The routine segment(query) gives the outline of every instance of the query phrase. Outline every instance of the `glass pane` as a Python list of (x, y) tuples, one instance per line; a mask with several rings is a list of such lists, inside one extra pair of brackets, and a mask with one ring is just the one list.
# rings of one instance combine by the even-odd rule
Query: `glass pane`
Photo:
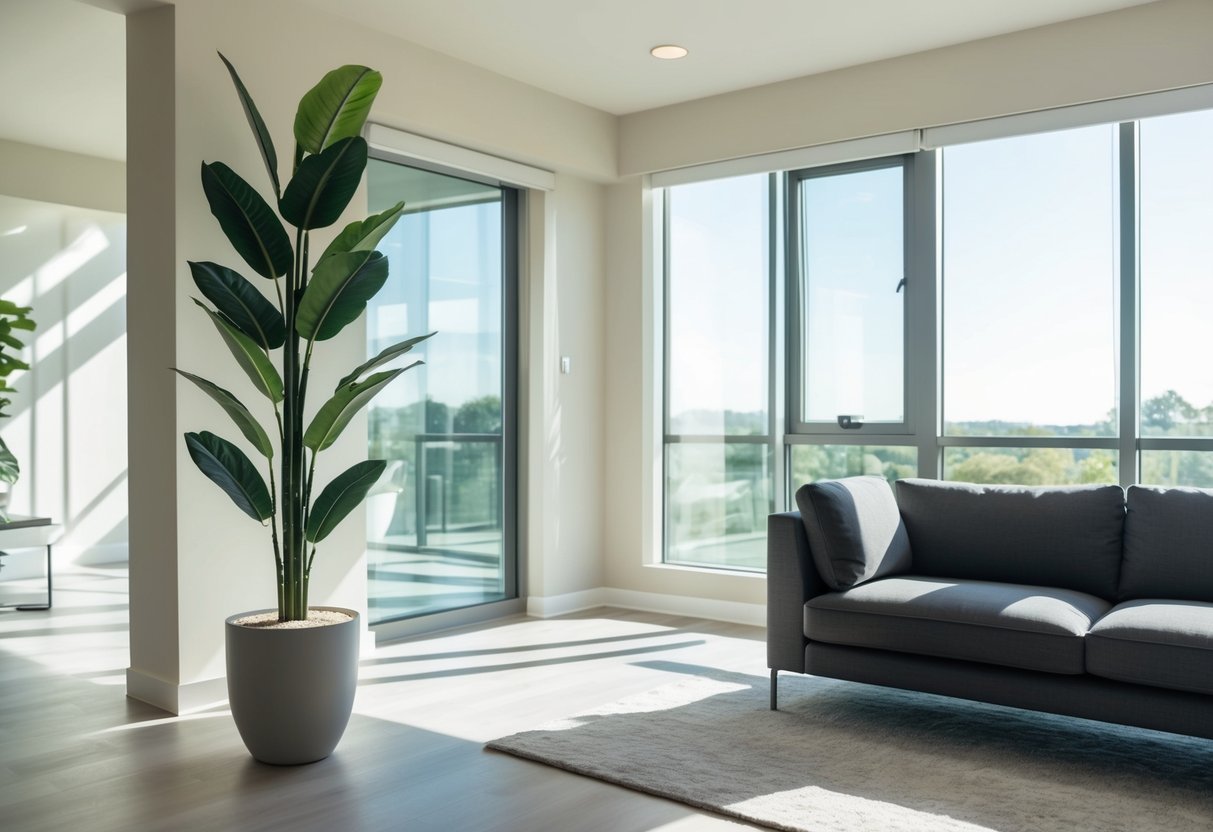
[(1144, 120), (1140, 127), (1141, 387), (1142, 400), (1141, 429), (1143, 435), (1213, 436), (1213, 372), (1209, 360), (1208, 323), (1213, 314), (1213, 155), (1213, 110)]
[(1141, 451), (1142, 467), (1140, 482), (1147, 485), (1180, 486), (1189, 486), (1205, 488), (1213, 488), (1213, 453), (1196, 451)]
[(944, 479), (956, 481), (990, 484), (1050, 485), (1068, 485), (1118, 482), (1117, 451), (1100, 449), (1014, 448), (963, 448), (951, 447), (944, 450)]
[(904, 418), (903, 296), (897, 289), (904, 275), (903, 167), (896, 167), (815, 177), (800, 181), (803, 300), (802, 318), (805, 322), (803, 397), (804, 421), (835, 423), (839, 415), (861, 415), (868, 422), (902, 422)]
[(791, 480), (793, 491), (801, 485), (821, 479), (837, 479), (852, 476), (868, 475), (883, 476), (891, 482), (901, 478), (917, 476), (917, 448), (900, 446), (818, 445), (791, 445)]
[(666, 191), (669, 224), (667, 294), (668, 432), (675, 434), (763, 434), (767, 431), (769, 283), (768, 254), (769, 176), (757, 175), (673, 187)]
[(943, 151), (943, 379), (945, 434), (1005, 436), (1107, 436), (1116, 435), (1117, 162), (1114, 125), (949, 147)]
[(368, 307), (368, 356), (409, 337), (436, 330), (438, 334), (389, 367), (422, 359), (427, 363), (406, 373), (376, 397), (369, 409), (370, 457), (388, 460), (388, 469), (367, 500), (371, 623), (513, 597), (513, 588), (506, 585), (503, 481), (503, 335), (502, 192), (497, 188), (372, 159), (369, 166), (370, 211), (379, 211), (405, 199), (407, 212), (378, 246), (390, 261), (389, 281)]
[(771, 460), (768, 446), (751, 444), (687, 444), (666, 445), (666, 521), (667, 561), (685, 564), (763, 570), (766, 563), (766, 518), (773, 510), (771, 480)]

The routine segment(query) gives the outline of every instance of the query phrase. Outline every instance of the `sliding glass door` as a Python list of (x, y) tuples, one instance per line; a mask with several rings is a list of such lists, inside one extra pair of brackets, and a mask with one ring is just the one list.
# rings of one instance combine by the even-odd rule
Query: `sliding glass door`
[(404, 215), (379, 246), (391, 263), (388, 283), (368, 307), (368, 356), (407, 338), (430, 332), (438, 333), (404, 357), (404, 363), (424, 360), (377, 397), (369, 412), (369, 456), (389, 461), (386, 472), (368, 500), (369, 607), (372, 624), (516, 598), (515, 558), (514, 345), (517, 196), (511, 189), (372, 158), (368, 170), (370, 210), (378, 212), (404, 200)]

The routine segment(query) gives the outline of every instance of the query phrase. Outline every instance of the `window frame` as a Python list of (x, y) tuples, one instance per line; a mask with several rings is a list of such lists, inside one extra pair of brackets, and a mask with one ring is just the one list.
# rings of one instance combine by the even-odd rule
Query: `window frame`
[[(769, 348), (770, 404), (766, 436), (687, 436), (668, 433), (669, 200), (659, 197), (662, 213), (660, 250), (664, 253), (655, 272), (662, 282), (661, 301), (663, 391), (661, 421), (659, 517), (661, 522), (659, 563), (699, 568), (703, 565), (669, 560), (665, 463), (667, 446), (681, 442), (769, 444), (772, 450), (774, 512), (793, 508), (792, 495), (799, 484), (791, 482), (791, 453), (797, 445), (871, 445), (917, 447), (918, 477), (943, 479), (945, 454), (949, 448), (1054, 448), (1072, 450), (1108, 450), (1115, 453), (1119, 486), (1141, 483), (1143, 451), (1192, 451), (1213, 453), (1213, 437), (1143, 436), (1141, 430), (1141, 193), (1140, 124), (1143, 119), (1182, 113), (1201, 108), (1179, 108), (1172, 112), (1147, 112), (1130, 120), (1088, 122), (1044, 129), (1012, 130), (967, 141), (1106, 124), (1114, 126), (1116, 146), (1115, 265), (1116, 435), (1102, 437), (1066, 436), (946, 436), (943, 431), (944, 339), (942, 163), (940, 144), (923, 144), (919, 151), (772, 173), (771, 206), (768, 215), (771, 255)], [(803, 421), (802, 371), (806, 334), (800, 322), (801, 273), (799, 183), (810, 178), (898, 166), (904, 169), (905, 266), (903, 352), (905, 410), (903, 423), (876, 423), (845, 430), (834, 424)], [(708, 568), (723, 572), (747, 573), (752, 570), (725, 566)]]
[[(912, 267), (915, 245), (911, 214), (917, 182), (914, 171), (917, 154), (889, 156), (800, 169), (785, 173), (786, 204), (784, 220), (787, 243), (787, 340), (785, 352), (787, 364), (787, 422), (789, 435), (849, 438), (833, 444), (907, 444), (903, 438), (914, 434), (913, 408), (908, 360), (911, 336), (911, 285), (919, 283)], [(802, 315), (805, 304), (805, 266), (801, 235), (800, 185), (808, 180), (895, 168), (902, 169), (902, 277), (906, 280), (902, 290), (902, 420), (866, 423), (860, 426), (844, 429), (835, 422), (806, 420), (804, 410), (804, 371), (808, 350), (808, 326)], [(876, 442), (872, 437), (903, 437), (900, 441), (889, 443)], [(856, 437), (864, 437), (865, 442), (853, 442)]]

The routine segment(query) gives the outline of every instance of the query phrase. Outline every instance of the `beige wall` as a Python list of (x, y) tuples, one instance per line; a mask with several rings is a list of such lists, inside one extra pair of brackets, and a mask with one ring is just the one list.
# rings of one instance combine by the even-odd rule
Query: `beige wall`
[(654, 294), (643, 173), (835, 141), (1213, 82), (1213, 3), (1203, 0), (1167, 0), (1131, 9), (624, 116), (620, 120), (620, 183), (608, 188), (606, 325), (605, 460), (607, 478), (605, 584), (619, 590), (664, 593), (755, 604), (765, 602), (765, 581), (759, 578), (665, 567), (655, 564), (659, 557), (660, 435), (649, 390), (661, 388), (640, 383), (653, 375), (660, 359), (660, 346), (652, 343), (652, 323), (645, 311)]
[(125, 163), (0, 139), (0, 194), (32, 200), (120, 213), (125, 211), (126, 174)]
[[(128, 123), (152, 129), (159, 142), (130, 154), (131, 181), (141, 180), (143, 166), (170, 165), (139, 199), (140, 226), (132, 203), (131, 282), (149, 290), (132, 313), (131, 336), (157, 348), (156, 364), (132, 365), (131, 407), (157, 412), (155, 458), (132, 448), (132, 690), (169, 708), (197, 705), (223, 673), (222, 618), (238, 611), (269, 606), (274, 602), (273, 565), (267, 533), (242, 515), (192, 465), (179, 435), (186, 430), (224, 429), (226, 418), (205, 396), (186, 384), (164, 387), (163, 367), (171, 364), (199, 373), (265, 410), (194, 304), (186, 259), (208, 259), (242, 268), (211, 216), (197, 179), (200, 160), (223, 160), (266, 194), (266, 175), (217, 49), (235, 63), (273, 134), (285, 179), (293, 141), (289, 132), (298, 98), (327, 71), (343, 63), (363, 63), (382, 71), (385, 81), (374, 110), (374, 121), (559, 172), (556, 190), (545, 198), (552, 216), (538, 320), (561, 328), (548, 334), (551, 354), (573, 354), (576, 373), (546, 387), (548, 402), (536, 427), (556, 451), (548, 459), (550, 501), (532, 532), (549, 545), (522, 552), (530, 573), (542, 576), (541, 591), (573, 591), (598, 585), (601, 550), (600, 481), (592, 475), (600, 457), (602, 233), (601, 187), (589, 181), (613, 176), (615, 134), (613, 117), (285, 0), (180, 0), (173, 9), (147, 14), (176, 17), (169, 50), (154, 27), (128, 26), (128, 49), (148, 60), (131, 68)], [(365, 542), (363, 525), (352, 519), (333, 533), (317, 558), (310, 601), (365, 609)], [(313, 361), (313, 389), (324, 389), (364, 358), (365, 332), (356, 325), (318, 349)], [(365, 420), (358, 418), (321, 458), (319, 483), (365, 457)], [(329, 233), (365, 213), (365, 199), (359, 198), (331, 231), (314, 233), (313, 251), (327, 242)], [(169, 508), (140, 509), (138, 492), (153, 497), (175, 492)], [(171, 125), (159, 124), (172, 97), (177, 100)], [(168, 76), (169, 89), (156, 89), (149, 72)], [(166, 418), (171, 426), (171, 450), (161, 434)]]
[(1213, 4), (1205, 0), (1163, 0), (1124, 10), (628, 115), (620, 119), (620, 175), (628, 175), (898, 131), (985, 118), (1213, 82)]

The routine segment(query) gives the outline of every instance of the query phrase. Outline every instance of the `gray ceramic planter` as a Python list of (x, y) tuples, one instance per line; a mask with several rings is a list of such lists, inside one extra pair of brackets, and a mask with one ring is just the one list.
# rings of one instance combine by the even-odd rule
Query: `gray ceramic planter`
[(339, 742), (349, 720), (357, 683), (360, 625), (357, 611), (332, 607), (312, 607), (345, 612), (353, 617), (347, 622), (317, 627), (294, 629), (269, 629), (238, 626), (233, 621), (265, 610), (231, 616), (226, 621), (226, 664), (230, 707), (240, 735), (253, 757), (262, 762), (277, 765), (295, 765), (318, 761), (328, 756)]

